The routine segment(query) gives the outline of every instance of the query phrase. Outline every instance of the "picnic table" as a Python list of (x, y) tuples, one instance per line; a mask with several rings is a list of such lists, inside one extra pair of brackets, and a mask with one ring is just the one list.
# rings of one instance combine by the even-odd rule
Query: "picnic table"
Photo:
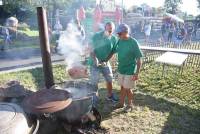
[(188, 54), (184, 54), (175, 52), (165, 52), (164, 54), (157, 58), (156, 58), (155, 62), (163, 64), (162, 75), (163, 77), (164, 75), (164, 73), (166, 65), (171, 65), (177, 67), (178, 67), (179, 71), (178, 72), (182, 74), (183, 70), (183, 67), (188, 56)]

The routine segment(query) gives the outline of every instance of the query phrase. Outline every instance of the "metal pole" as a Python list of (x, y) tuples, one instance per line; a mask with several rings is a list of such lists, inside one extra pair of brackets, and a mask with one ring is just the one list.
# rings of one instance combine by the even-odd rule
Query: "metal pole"
[(47, 23), (46, 10), (42, 7), (37, 7), (38, 24), (39, 29), (40, 43), (42, 59), (43, 64), (43, 68), (45, 84), (46, 88), (49, 88), (54, 85), (54, 81), (53, 77), (52, 66), (50, 50), (49, 38), (48, 33), (48, 27)]
[(123, 21), (124, 13), (124, 1), (122, 0), (122, 24), (124, 20)]

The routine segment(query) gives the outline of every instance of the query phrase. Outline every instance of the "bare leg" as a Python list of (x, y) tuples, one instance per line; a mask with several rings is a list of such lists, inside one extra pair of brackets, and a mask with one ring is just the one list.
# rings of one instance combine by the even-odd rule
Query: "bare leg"
[(147, 44), (147, 35), (145, 33), (145, 44)]
[(124, 86), (121, 86), (120, 95), (120, 105), (123, 106), (125, 102), (126, 92), (126, 90), (122, 87)]
[(106, 84), (108, 92), (108, 97), (112, 96), (112, 82), (107, 82)]
[(133, 103), (133, 91), (130, 89), (126, 89), (126, 91), (128, 98), (128, 104), (130, 107)]

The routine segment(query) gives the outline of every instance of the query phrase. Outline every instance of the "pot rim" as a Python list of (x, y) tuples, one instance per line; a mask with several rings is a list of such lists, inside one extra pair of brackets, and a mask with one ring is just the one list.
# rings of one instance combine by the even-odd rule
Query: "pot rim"
[(91, 95), (89, 96), (87, 96), (79, 98), (72, 98), (72, 102), (75, 101), (83, 100), (93, 98), (93, 96)]

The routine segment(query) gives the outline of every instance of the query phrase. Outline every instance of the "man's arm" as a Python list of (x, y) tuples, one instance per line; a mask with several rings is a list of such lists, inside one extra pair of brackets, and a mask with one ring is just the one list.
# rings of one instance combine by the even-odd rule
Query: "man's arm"
[(110, 53), (105, 62), (109, 61), (112, 57), (114, 54), (114, 52), (113, 52), (111, 53)]
[(140, 72), (140, 71), (142, 64), (142, 60), (143, 59), (139, 58), (137, 60), (137, 67), (136, 74), (139, 74)]
[(139, 75), (142, 64), (142, 60), (143, 59), (139, 58), (137, 60), (137, 68), (136, 72), (133, 76), (132, 78), (134, 81), (139, 79)]
[(111, 53), (109, 55), (106, 60), (106, 62), (110, 60), (116, 52), (117, 50), (117, 45), (119, 40), (115, 37), (115, 41), (114, 46)]
[(91, 50), (90, 55), (93, 61), (93, 65), (96, 66), (98, 66), (99, 63), (97, 58), (94, 52), (94, 50)]

